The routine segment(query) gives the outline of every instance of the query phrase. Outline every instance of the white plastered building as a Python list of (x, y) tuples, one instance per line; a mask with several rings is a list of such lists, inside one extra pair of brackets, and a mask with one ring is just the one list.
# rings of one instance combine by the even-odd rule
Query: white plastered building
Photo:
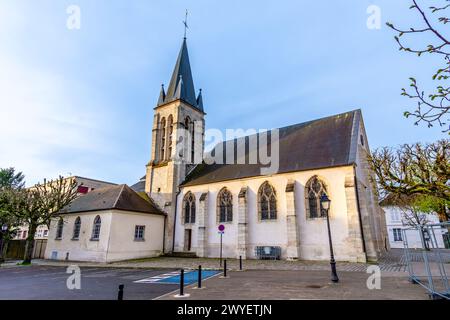
[(165, 214), (158, 209), (153, 202), (144, 195), (139, 195), (124, 184), (94, 190), (85, 195), (78, 198), (60, 212), (59, 216), (52, 220), (45, 255), (45, 259), (60, 260), (102, 262), (109, 262), (132, 259), (159, 256), (163, 251)]

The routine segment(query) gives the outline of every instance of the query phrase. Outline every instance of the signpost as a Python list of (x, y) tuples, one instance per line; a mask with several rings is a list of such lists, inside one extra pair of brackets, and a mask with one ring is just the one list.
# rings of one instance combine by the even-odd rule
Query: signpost
[(220, 268), (222, 265), (222, 251), (223, 247), (222, 243), (224, 231), (225, 230), (225, 226), (222, 224), (221, 223), (218, 227), (219, 232), (218, 232), (220, 235)]

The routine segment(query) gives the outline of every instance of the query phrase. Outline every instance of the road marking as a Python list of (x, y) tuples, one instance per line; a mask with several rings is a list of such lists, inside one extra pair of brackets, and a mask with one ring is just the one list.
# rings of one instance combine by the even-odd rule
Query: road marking
[[(159, 275), (153, 276), (152, 277), (134, 281), (136, 283), (147, 283), (170, 284), (178, 284), (180, 281), (180, 271), (175, 271)], [(186, 270), (184, 277), (184, 282), (187, 286), (194, 283), (197, 282), (198, 276), (198, 270)], [(221, 272), (220, 271), (212, 270), (203, 270), (202, 275), (202, 280), (204, 280)]]
[[(175, 294), (175, 293), (179, 292), (179, 288), (164, 294), (160, 296), (154, 298), (151, 300), (159, 300), (166, 296)], [(222, 274), (219, 272), (217, 272), (217, 273), (211, 276), (207, 277), (201, 280), (204, 281), (205, 281), (218, 276)], [(191, 283), (193, 284), (186, 285), (185, 288), (187, 289), (197, 284), (195, 283)]]
[[(135, 281), (133, 282), (136, 283), (153, 283), (158, 282), (164, 279), (167, 279), (178, 276), (180, 275), (180, 271), (174, 271), (172, 272), (167, 273), (159, 275), (158, 275), (143, 279)], [(164, 281), (163, 283), (165, 283)]]

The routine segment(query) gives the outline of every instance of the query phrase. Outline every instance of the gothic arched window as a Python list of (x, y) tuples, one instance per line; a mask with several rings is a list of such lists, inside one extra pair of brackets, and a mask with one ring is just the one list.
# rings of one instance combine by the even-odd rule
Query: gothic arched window
[(194, 155), (195, 157), (195, 124), (196, 123), (192, 122), (191, 127), (191, 163), (193, 164), (195, 160)]
[(161, 131), (160, 150), (160, 159), (161, 161), (165, 159), (165, 150), (166, 132), (166, 122), (165, 118), (162, 118), (161, 123)]
[(187, 162), (189, 159), (189, 153), (191, 137), (191, 121), (189, 116), (188, 116), (185, 118), (184, 125), (185, 132), (184, 137), (184, 148), (185, 152), (182, 154), (184, 154), (184, 158)]
[(231, 222), (233, 219), (233, 212), (232, 195), (231, 193), (228, 189), (224, 188), (219, 192), (217, 199), (217, 205), (218, 221), (221, 222)]
[(99, 240), (100, 234), (101, 224), (101, 220), (100, 216), (96, 216), (94, 220), (94, 222), (92, 232), (91, 240)]
[(195, 209), (196, 211), (195, 202), (195, 196), (190, 192), (188, 192), (185, 196), (183, 202), (184, 223), (188, 224), (193, 223), (195, 223)]
[(75, 240), (79, 239), (80, 232), (81, 226), (81, 218), (79, 217), (77, 217), (74, 224), (73, 234), (72, 239)]
[(326, 215), (322, 207), (320, 200), (322, 195), (327, 192), (324, 184), (316, 175), (310, 179), (306, 185), (305, 190), (305, 197), (307, 217), (310, 218), (316, 218), (325, 217)]
[(59, 218), (56, 231), (56, 239), (62, 239), (64, 223), (62, 216), (61, 218)]
[(277, 219), (277, 202), (275, 189), (266, 181), (260, 186), (258, 193), (258, 208), (259, 216), (261, 220), (270, 220)]
[(168, 145), (167, 149), (167, 153), (166, 157), (169, 161), (170, 160), (172, 153), (172, 144), (173, 126), (173, 118), (171, 114), (168, 118), (168, 123), (167, 128), (168, 126), (167, 139), (167, 145)]

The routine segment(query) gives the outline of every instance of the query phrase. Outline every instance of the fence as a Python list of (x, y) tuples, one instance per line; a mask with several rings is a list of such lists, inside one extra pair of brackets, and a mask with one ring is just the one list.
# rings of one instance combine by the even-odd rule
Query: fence
[[(450, 299), (450, 290), (448, 276), (450, 264), (450, 250), (439, 248), (440, 237), (445, 236), (450, 226), (450, 222), (435, 224), (430, 224), (402, 229), (404, 249), (404, 257), (411, 282), (418, 284), (425, 288), (432, 299)], [(414, 237), (418, 232), (422, 245), (420, 248), (411, 248), (407, 239)], [(445, 232), (444, 236), (442, 231)]]
[[(6, 259), (23, 259), (25, 252), (26, 240), (10, 240), (7, 245), (6, 254)], [(35, 241), (34, 248), (32, 258), (35, 259), (43, 259), (44, 257), (46, 247), (47, 243), (47, 239), (40, 239)]]

